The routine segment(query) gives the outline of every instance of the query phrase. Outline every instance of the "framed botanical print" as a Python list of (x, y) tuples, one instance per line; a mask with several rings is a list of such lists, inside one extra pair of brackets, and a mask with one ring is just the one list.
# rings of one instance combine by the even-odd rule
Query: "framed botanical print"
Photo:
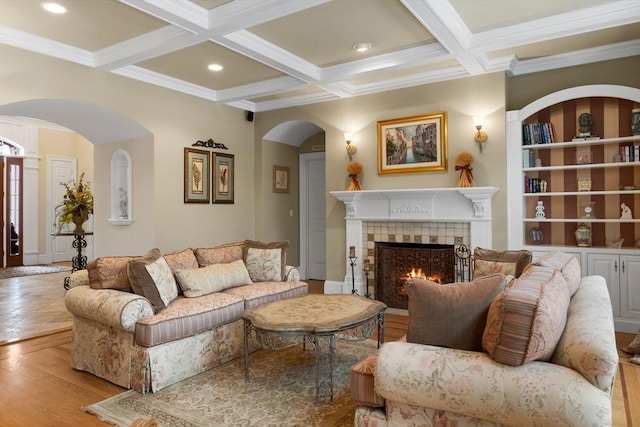
[(289, 193), (289, 168), (282, 166), (273, 166), (273, 193)]
[(209, 159), (210, 155), (209, 151), (190, 148), (184, 148), (184, 203), (210, 203), (209, 174)]
[(234, 168), (234, 155), (218, 153), (212, 153), (213, 157), (212, 161), (213, 167), (212, 181), (213, 195), (212, 203), (225, 204), (234, 204), (234, 177), (235, 173)]
[(447, 171), (447, 116), (446, 112), (432, 114), (381, 121), (377, 122), (378, 146), (378, 175), (391, 174), (436, 171)]

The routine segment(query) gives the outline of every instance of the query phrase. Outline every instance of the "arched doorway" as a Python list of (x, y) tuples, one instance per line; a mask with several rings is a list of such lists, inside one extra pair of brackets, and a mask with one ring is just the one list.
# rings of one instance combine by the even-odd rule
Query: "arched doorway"
[[(296, 164), (297, 168), (291, 171), (298, 183), (298, 190), (295, 196), (295, 204), (299, 211), (298, 232), (299, 268), (302, 278), (322, 280), (326, 278), (326, 234), (325, 220), (326, 216), (325, 207), (326, 192), (325, 187), (324, 132), (322, 128), (311, 122), (294, 120), (282, 123), (274, 127), (263, 136), (263, 146), (268, 141), (286, 144), (295, 148), (297, 152)], [(263, 163), (263, 170), (268, 173), (272, 165)], [(263, 156), (263, 161), (270, 162), (269, 156)], [(292, 217), (293, 208), (288, 216)], [(293, 204), (293, 199), (288, 201)]]
[[(74, 132), (81, 136), (93, 146), (131, 141), (149, 140), (153, 144), (153, 135), (139, 123), (115, 111), (81, 101), (65, 99), (38, 99), (0, 105), (0, 136), (8, 132), (13, 132), (25, 147), (25, 187), (24, 192), (30, 205), (25, 207), (24, 226), (25, 230), (24, 265), (30, 265), (51, 261), (51, 245), (49, 233), (52, 218), (46, 217), (51, 201), (47, 199), (42, 188), (47, 185), (49, 178), (43, 178), (43, 170), (47, 162), (40, 162), (38, 154), (38, 125), (45, 123), (58, 125), (62, 129)], [(96, 200), (97, 209), (109, 209), (109, 167), (103, 167), (109, 164), (111, 158), (96, 158), (92, 157), (89, 161), (97, 174), (94, 179), (94, 196)], [(100, 236), (100, 227), (107, 236), (109, 224), (96, 225), (96, 239)], [(45, 250), (43, 241), (49, 241)], [(153, 163), (153, 158), (143, 160)]]

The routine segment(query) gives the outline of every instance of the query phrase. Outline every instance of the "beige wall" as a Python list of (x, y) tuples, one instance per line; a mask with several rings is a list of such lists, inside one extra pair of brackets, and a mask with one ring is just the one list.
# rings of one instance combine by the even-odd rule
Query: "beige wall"
[[(266, 241), (283, 240), (289, 240), (291, 244), (287, 251), (287, 262), (292, 265), (298, 265), (299, 257), (299, 205), (298, 147), (280, 143), (263, 140), (263, 154), (260, 160), (261, 166), (260, 185), (257, 189), (257, 193), (263, 202), (262, 208), (256, 212), (256, 234), (260, 240)], [(273, 169), (275, 165), (289, 168), (289, 193), (273, 193)]]
[[(200, 247), (255, 237), (255, 209), (253, 125), (245, 120), (244, 111), (78, 65), (1, 45), (2, 66), (0, 73), (0, 105), (35, 99), (73, 99), (113, 110), (138, 122), (153, 134), (153, 141), (133, 141), (141, 154), (133, 165), (134, 188), (142, 190), (133, 193), (134, 221), (144, 224), (145, 232), (137, 237), (133, 227), (123, 227), (115, 234), (112, 226), (105, 222), (109, 207), (108, 201), (109, 175), (104, 173), (108, 168), (111, 153), (116, 148), (96, 147), (94, 184), (96, 191), (95, 256), (115, 254), (130, 254), (133, 248), (126, 244), (134, 239), (139, 247), (148, 248), (157, 247), (164, 252), (179, 250), (185, 247)], [(183, 149), (198, 141), (209, 138), (224, 144), (230, 149), (223, 151), (235, 155), (235, 205), (183, 204)], [(153, 179), (141, 180), (140, 170), (145, 177), (149, 170), (153, 170)], [(151, 193), (151, 204), (142, 196)], [(128, 238), (121, 242), (119, 234), (127, 234)]]
[[(326, 140), (326, 191), (344, 190), (348, 183), (346, 168), (349, 161), (345, 150), (344, 131), (351, 131), (358, 151), (354, 158), (365, 166), (360, 183), (367, 189), (454, 187), (459, 176), (454, 170), (453, 159), (460, 151), (469, 151), (475, 156), (474, 175), (477, 186), (494, 186), (505, 189), (505, 169), (496, 165), (504, 164), (505, 94), (505, 75), (500, 73), (365, 96), (256, 114), (256, 144), (260, 143), (259, 138), (278, 124), (291, 120), (305, 120), (315, 124), (325, 130)], [(378, 176), (377, 171), (377, 121), (445, 111), (448, 115), (448, 170), (444, 172), (416, 173)], [(345, 271), (345, 206), (327, 193), (327, 280), (343, 280)], [(493, 233), (494, 247), (506, 248), (506, 229), (498, 225), (506, 223), (506, 197), (503, 190), (494, 197), (493, 215), (495, 222)], [(474, 115), (485, 115), (485, 130), (490, 134), (482, 155), (473, 139), (474, 128), (472, 119)]]
[[(69, 157), (77, 159), (77, 170), (78, 176), (84, 172), (86, 181), (90, 182), (93, 189), (94, 179), (94, 170), (93, 163), (95, 146), (78, 134), (73, 132), (58, 131), (40, 128), (38, 136), (38, 192), (37, 196), (39, 209), (38, 218), (38, 249), (40, 253), (46, 253), (50, 230), (49, 217), (47, 211), (49, 193), (48, 180), (50, 174), (48, 161), (51, 156)], [(26, 198), (34, 195), (25, 194)], [(56, 200), (50, 203), (56, 204)]]

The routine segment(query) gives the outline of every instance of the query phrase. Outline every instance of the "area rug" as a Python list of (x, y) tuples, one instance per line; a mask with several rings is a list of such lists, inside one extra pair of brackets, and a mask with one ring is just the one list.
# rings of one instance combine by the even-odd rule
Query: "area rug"
[(67, 271), (71, 271), (71, 267), (62, 266), (46, 265), (32, 265), (28, 266), (23, 266), (0, 268), (0, 279), (6, 279), (15, 277), (19, 277), (43, 274), (53, 273)]
[(315, 360), (312, 350), (303, 351), (301, 345), (282, 350), (260, 350), (250, 355), (250, 382), (245, 382), (243, 357), (151, 394), (143, 395), (131, 390), (82, 409), (98, 416), (101, 420), (119, 426), (130, 426), (133, 421), (139, 418), (155, 418), (160, 426), (184, 427), (199, 426), (334, 426), (352, 426), (356, 406), (351, 399), (350, 388), (350, 367), (368, 355), (376, 351), (376, 342), (369, 340), (358, 342), (338, 342), (334, 362), (334, 393), (333, 404), (326, 400), (315, 406)]

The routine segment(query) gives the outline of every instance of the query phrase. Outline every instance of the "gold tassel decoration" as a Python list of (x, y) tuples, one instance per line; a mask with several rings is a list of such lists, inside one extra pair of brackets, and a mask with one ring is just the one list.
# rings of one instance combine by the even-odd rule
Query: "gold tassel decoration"
[(359, 162), (351, 161), (348, 166), (347, 169), (350, 180), (349, 184), (346, 191), (356, 191), (363, 190), (361, 186), (358, 179), (358, 175), (363, 172), (363, 166)]
[(457, 155), (455, 159), (455, 170), (460, 171), (460, 175), (457, 184), (458, 187), (471, 187), (475, 186), (472, 172), (473, 168), (471, 166), (474, 160), (473, 156), (467, 152), (462, 152)]

